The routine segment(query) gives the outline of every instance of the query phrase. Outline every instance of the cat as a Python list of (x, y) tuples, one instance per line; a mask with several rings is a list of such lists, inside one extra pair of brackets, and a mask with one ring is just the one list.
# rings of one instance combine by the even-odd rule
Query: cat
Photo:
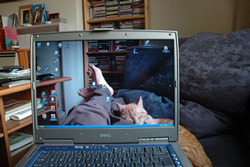
[[(202, 146), (195, 136), (189, 131), (185, 128), (183, 126), (179, 125), (179, 138), (178, 142), (186, 155), (191, 163), (194, 167), (212, 167), (212, 164), (210, 160), (206, 154)], [(148, 115), (146, 110), (143, 107), (142, 97), (140, 95), (140, 97), (136, 102), (123, 105), (117, 103), (116, 105), (120, 113), (120, 117), (134, 124), (162, 124), (173, 123), (172, 119), (165, 118), (161, 118), (155, 119)]]

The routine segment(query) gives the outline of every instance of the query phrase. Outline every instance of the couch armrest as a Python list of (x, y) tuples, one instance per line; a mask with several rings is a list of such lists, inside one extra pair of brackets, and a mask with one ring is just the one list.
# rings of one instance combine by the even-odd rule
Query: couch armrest
[(179, 41), (179, 46), (185, 42), (188, 38), (180, 38), (178, 39)]

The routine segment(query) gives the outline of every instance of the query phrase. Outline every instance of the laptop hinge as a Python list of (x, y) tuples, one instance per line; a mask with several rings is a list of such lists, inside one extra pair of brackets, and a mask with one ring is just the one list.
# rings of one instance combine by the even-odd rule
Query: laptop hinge
[(55, 139), (45, 139), (44, 142), (45, 145), (74, 145), (74, 143), (72, 139), (67, 139), (63, 140), (59, 139), (61, 140), (57, 139), (59, 140)]
[(140, 137), (142, 138), (138, 138), (139, 145), (140, 144), (148, 144), (146, 143), (151, 144), (149, 143), (153, 144), (151, 143), (158, 143), (156, 144), (161, 143), (166, 143), (164, 144), (168, 143), (168, 139), (169, 141), (168, 137), (161, 137), (157, 138), (147, 137)]

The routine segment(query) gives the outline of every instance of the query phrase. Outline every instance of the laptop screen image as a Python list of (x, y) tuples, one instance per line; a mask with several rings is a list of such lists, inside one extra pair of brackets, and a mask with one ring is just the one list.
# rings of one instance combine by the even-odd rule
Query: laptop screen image
[[(149, 40), (108, 40), (82, 41), (54, 41), (36, 42), (36, 70), (37, 75), (44, 74), (51, 74), (64, 77), (70, 76), (73, 80), (57, 84), (57, 90), (52, 90), (49, 92), (43, 91), (37, 92), (37, 97), (39, 102), (40, 109), (38, 109), (38, 128), (76, 128), (74, 125), (78, 125), (77, 128), (91, 128), (128, 127), (146, 127), (155, 126), (159, 127), (168, 126), (173, 126), (174, 105), (173, 102), (174, 96), (173, 92), (174, 84), (173, 64), (174, 48), (173, 40)], [(131, 69), (127, 64), (139, 59), (142, 64), (149, 60), (154, 60), (156, 56), (158, 61), (168, 61), (169, 66), (168, 77), (168, 85), (164, 86), (164, 92), (167, 92), (166, 97), (162, 97), (164, 100), (162, 106), (166, 106), (166, 109), (163, 108), (154, 110), (158, 104), (150, 102), (151, 99), (147, 99), (147, 101), (143, 102), (149, 110), (146, 111), (155, 119), (164, 118), (172, 120), (160, 123), (156, 121), (152, 124), (146, 124), (146, 122), (140, 125), (124, 120), (122, 124), (117, 125), (115, 120), (108, 122), (107, 125), (103, 124), (98, 118), (91, 118), (96, 120), (84, 122), (84, 116), (82, 121), (77, 121), (73, 119), (71, 121), (67, 121), (67, 116), (75, 113), (69, 113), (70, 109), (75, 106), (81, 105), (84, 101), (84, 98), (78, 94), (78, 90), (84, 87), (84, 75), (88, 75), (84, 70), (82, 57), (84, 50), (83, 48), (87, 48), (88, 63), (84, 65), (88, 65), (92, 64), (102, 70), (104, 78), (106, 79), (108, 83), (115, 91), (115, 95), (113, 96), (127, 98), (129, 102), (133, 99), (136, 101), (135, 97), (128, 97), (131, 92), (138, 95), (138, 97), (154, 93), (145, 91), (140, 86), (136, 87), (134, 85), (126, 84), (127, 80), (131, 80), (122, 72)], [(88, 82), (88, 87), (94, 89), (98, 86), (89, 78)], [(120, 113), (116, 111), (109, 115), (119, 119)], [(153, 74), (157, 72), (158, 68), (151, 68), (150, 73)], [(150, 74), (146, 76), (141, 76), (144, 80), (151, 78)], [(134, 71), (133, 77), (136, 77), (136, 72), (140, 77), (139, 71)], [(106, 103), (110, 103), (111, 98), (107, 96)], [(71, 62), (69, 56), (76, 58), (76, 60)], [(113, 73), (118, 73), (113, 78), (111, 78)], [(155, 94), (152, 98), (157, 97)], [(130, 78), (134, 80), (137, 78)]]
[[(53, 134), (57, 138), (62, 138), (63, 134), (68, 133), (70, 138), (74, 138), (75, 141), (79, 140), (83, 140), (81, 134), (89, 134), (93, 133), (98, 136), (102, 133), (116, 134), (114, 138), (110, 139), (98, 139), (100, 143), (106, 140), (111, 142), (117, 138), (129, 141), (121, 136), (131, 134), (130, 140), (138, 140), (137, 132), (144, 133), (149, 137), (157, 135), (164, 138), (170, 135), (173, 141), (178, 138), (178, 79), (178, 59), (177, 36), (176, 32), (162, 31), (152, 31), (148, 32), (137, 30), (139, 31), (130, 31), (95, 32), (85, 31), (80, 35), (76, 32), (64, 33), (49, 33), (39, 34), (38, 38), (34, 35), (33, 44), (32, 73), (33, 83), (44, 82), (36, 76), (48, 74), (53, 77), (71, 77), (69, 81), (57, 83), (55, 88), (36, 88), (32, 94), (33, 106), (35, 112), (34, 117), (36, 138), (38, 142), (42, 142), (44, 138), (49, 138)], [(89, 66), (102, 70), (102, 76), (109, 87), (111, 87), (114, 93), (109, 95), (100, 101), (98, 93), (93, 93), (88, 97), (79, 95), (79, 90), (87, 89), (92, 90), (100, 89), (101, 93), (107, 91), (106, 85), (98, 85), (93, 77), (89, 75)], [(135, 114), (129, 118), (117, 108), (117, 102), (123, 106), (136, 102), (144, 105), (138, 110), (144, 109), (149, 119), (139, 122), (139, 116)], [(94, 101), (98, 106), (102, 103), (112, 106), (109, 108), (103, 106), (104, 110), (98, 111), (94, 109), (84, 108), (94, 97), (98, 99)], [(159, 82), (160, 86), (154, 87), (147, 85), (151, 82)], [(87, 143), (91, 138), (85, 136)], [(134, 111), (139, 114), (142, 111)], [(155, 78), (156, 74), (161, 76)]]

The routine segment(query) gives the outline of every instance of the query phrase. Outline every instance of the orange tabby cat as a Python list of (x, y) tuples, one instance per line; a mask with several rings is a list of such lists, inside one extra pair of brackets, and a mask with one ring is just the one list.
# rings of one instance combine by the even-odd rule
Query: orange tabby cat
[[(212, 165), (211, 161), (210, 160), (207, 156), (202, 146), (193, 134), (187, 130), (187, 129), (180, 125), (179, 128), (179, 138), (178, 142), (193, 166), (198, 167), (211, 167)], [(141, 96), (136, 102), (125, 105), (116, 104), (118, 109), (120, 113), (121, 118), (122, 118), (134, 124), (145, 124), (143, 123), (150, 124), (160, 124), (173, 123), (173, 119), (163, 118), (154, 119), (149, 115), (148, 115), (146, 110), (143, 107), (142, 100)]]

